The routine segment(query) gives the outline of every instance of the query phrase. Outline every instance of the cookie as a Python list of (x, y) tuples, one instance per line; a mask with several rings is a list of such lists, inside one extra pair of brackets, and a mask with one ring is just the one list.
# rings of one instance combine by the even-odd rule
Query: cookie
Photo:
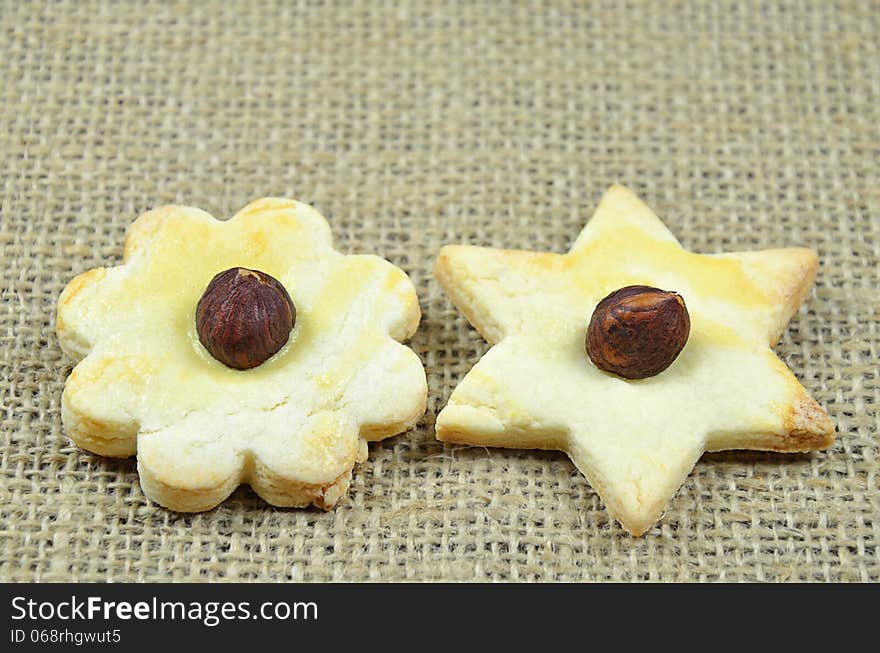
[[(826, 448), (834, 442), (833, 422), (771, 349), (808, 292), (819, 265), (815, 251), (798, 248), (704, 255), (687, 252), (659, 219), (634, 193), (618, 184), (607, 190), (594, 215), (566, 254), (517, 251), (471, 246), (445, 246), (435, 262), (435, 276), (453, 303), (492, 346), (461, 381), (436, 419), (436, 437), (444, 442), (484, 446), (564, 450), (600, 496), (611, 515), (636, 537), (653, 527), (704, 451), (747, 449), (800, 452)], [(685, 345), (667, 368), (646, 378), (628, 379), (597, 366), (586, 353), (586, 332), (597, 304), (615, 290), (639, 284), (679, 294), (691, 320)]]
[[(56, 329), (62, 349), (78, 362), (67, 380), (62, 397), (62, 419), (67, 434), (79, 447), (107, 456), (137, 456), (140, 482), (147, 497), (175, 511), (205, 511), (223, 501), (239, 484), (248, 484), (271, 505), (333, 507), (346, 492), (356, 463), (367, 459), (367, 443), (411, 429), (426, 409), (426, 377), (418, 355), (400, 343), (413, 334), (421, 317), (414, 286), (403, 271), (375, 255), (343, 255), (333, 249), (329, 224), (313, 207), (288, 199), (265, 198), (250, 203), (228, 221), (218, 221), (201, 209), (170, 205), (143, 214), (128, 230), (121, 266), (89, 270), (73, 279), (59, 296)], [(209, 283), (219, 272), (234, 268), (256, 270), (279, 281), (295, 307), (295, 323), (278, 351), (251, 369), (232, 368), (209, 352), (195, 324), (196, 308)]]

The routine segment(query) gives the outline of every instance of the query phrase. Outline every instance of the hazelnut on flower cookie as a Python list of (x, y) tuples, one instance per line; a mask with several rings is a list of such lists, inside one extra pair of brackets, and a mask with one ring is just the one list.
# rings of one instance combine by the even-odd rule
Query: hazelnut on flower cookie
[(426, 377), (418, 355), (400, 343), (414, 333), (421, 317), (414, 286), (403, 271), (375, 255), (343, 255), (333, 249), (329, 224), (314, 208), (292, 200), (268, 198), (251, 202), (228, 221), (218, 221), (201, 209), (170, 205), (143, 214), (128, 230), (121, 266), (89, 270), (73, 279), (59, 296), (56, 329), (62, 349), (78, 362), (67, 380), (62, 397), (62, 417), (67, 436), (84, 449), (107, 456), (137, 456), (140, 481), (146, 495), (163, 506), (185, 512), (208, 510), (222, 501), (240, 484), (248, 484), (271, 505), (333, 507), (348, 489), (354, 465), (367, 459), (367, 444), (410, 429), (426, 410)]
[(492, 346), (460, 382), (435, 422), (438, 440), (469, 445), (563, 450), (584, 474), (613, 517), (632, 535), (641, 535), (653, 526), (705, 450), (745, 449), (800, 452), (826, 448), (834, 442), (834, 424), (772, 349), (809, 290), (819, 265), (815, 251), (798, 248), (704, 255), (686, 252), (657, 216), (629, 190), (616, 184), (606, 192), (595, 213), (566, 254), (446, 245), (435, 263), (435, 275), (453, 303)]

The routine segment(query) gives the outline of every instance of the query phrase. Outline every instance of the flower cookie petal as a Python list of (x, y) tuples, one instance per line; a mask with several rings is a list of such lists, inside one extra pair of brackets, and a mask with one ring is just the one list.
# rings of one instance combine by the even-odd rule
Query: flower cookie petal
[(334, 506), (347, 487), (353, 467), (360, 457), (361, 447), (355, 424), (336, 410), (320, 410), (308, 413), (293, 405), (282, 405), (274, 409), (271, 416), (264, 418), (260, 432), (255, 434), (248, 447), (253, 459), (252, 469), (246, 480), (259, 495), (274, 505), (287, 506), (303, 506), (313, 503), (325, 509)]
[(243, 229), (241, 241), (244, 250), (243, 254), (262, 254), (270, 249), (291, 256), (322, 252), (332, 247), (332, 235), (328, 222), (319, 212), (309, 205), (294, 200), (282, 198), (263, 198), (251, 202), (240, 210), (226, 223), (230, 229)]
[(245, 471), (245, 456), (238, 445), (238, 439), (226, 437), (230, 432), (229, 426), (204, 413), (195, 413), (174, 424), (156, 431), (139, 433), (137, 440), (138, 470), (144, 492), (151, 499), (164, 506), (180, 512), (196, 512), (210, 509), (228, 497), (241, 482)]
[(275, 466), (266, 464), (264, 460), (258, 458), (254, 460), (248, 482), (256, 493), (270, 504), (285, 507), (304, 507), (312, 504), (324, 510), (331, 510), (347, 492), (351, 482), (353, 467), (348, 468), (330, 483), (318, 484), (300, 483), (277, 471)]
[(210, 214), (202, 210), (192, 207), (176, 205), (166, 205), (151, 210), (143, 214), (134, 221), (127, 231), (123, 254), (123, 260), (127, 262), (142, 253), (147, 252), (154, 243), (161, 239), (175, 238), (176, 225), (183, 222), (189, 222), (195, 225), (203, 225), (205, 229), (217, 222)]
[(425, 411), (427, 390), (423, 366), (414, 351), (391, 340), (409, 337), (418, 323), (420, 312), (414, 287), (404, 272), (376, 256), (341, 256), (323, 278), (327, 280), (316, 297), (307, 304), (317, 307), (310, 315), (319, 328), (323, 359), (313, 368), (315, 381), (322, 395), (331, 398), (360, 425), (360, 434), (366, 439), (377, 440), (410, 428)]
[(345, 265), (348, 272), (356, 277), (374, 279), (375, 283), (366, 286), (364, 291), (370, 294), (370, 312), (372, 324), (400, 342), (412, 336), (418, 325), (421, 315), (417, 295), (413, 284), (403, 271), (382, 258), (372, 255), (345, 256)]
[(103, 352), (95, 351), (82, 360), (74, 369), (67, 381), (62, 396), (62, 420), (68, 436), (80, 447), (102, 455), (123, 457), (133, 455), (136, 449), (136, 437), (139, 426), (135, 413), (143, 383), (151, 368), (149, 361), (138, 355), (115, 356)]
[(59, 299), (56, 318), (56, 332), (63, 351), (76, 360), (83, 358), (97, 343), (113, 338), (128, 327), (133, 322), (139, 326), (138, 315), (128, 311), (119, 311), (120, 307), (140, 301), (132, 287), (129, 265), (108, 268), (96, 268), (76, 276), (63, 290)]
[[(79, 359), (87, 354), (95, 343), (108, 338), (125, 328), (125, 324), (134, 316), (131, 311), (119, 310), (120, 306), (132, 304), (134, 300), (142, 298), (136, 283), (132, 283), (132, 265), (123, 265), (110, 268), (96, 268), (76, 276), (62, 291), (58, 304), (56, 322), (56, 330), (62, 350), (74, 359)], [(127, 233), (123, 256), (127, 263), (148, 251), (158, 240), (173, 240), (180, 229), (179, 225), (185, 222), (200, 226), (203, 231), (216, 222), (208, 213), (190, 207), (174, 206), (164, 206), (143, 214), (132, 224)]]
[[(410, 348), (388, 340), (379, 351), (361, 366), (347, 386), (345, 403), (360, 423), (360, 436), (372, 442), (412, 428), (425, 412), (427, 389), (425, 373), (420, 359)], [(376, 379), (382, 379), (383, 383), (377, 383)]]
[(97, 339), (100, 326), (106, 318), (106, 309), (107, 303), (104, 298), (106, 287), (101, 286), (109, 271), (105, 268), (96, 268), (80, 274), (67, 284), (60, 296), (57, 309), (56, 322), (56, 332), (62, 350), (73, 359), (78, 360), (87, 355)]

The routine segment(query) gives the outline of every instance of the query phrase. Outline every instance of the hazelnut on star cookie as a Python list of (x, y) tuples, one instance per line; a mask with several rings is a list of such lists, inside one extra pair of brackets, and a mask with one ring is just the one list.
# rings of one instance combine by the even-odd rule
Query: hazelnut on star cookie
[(73, 279), (59, 296), (56, 329), (63, 351), (79, 361), (67, 380), (62, 398), (62, 419), (68, 436), (83, 449), (109, 456), (137, 456), (141, 484), (148, 497), (169, 508), (187, 512), (208, 510), (224, 500), (239, 484), (247, 484), (272, 505), (333, 507), (348, 489), (354, 464), (367, 458), (367, 443), (411, 429), (426, 409), (426, 377), (416, 353), (399, 343), (413, 334), (421, 317), (414, 286), (403, 271), (375, 255), (343, 255), (333, 249), (329, 224), (314, 208), (292, 200), (268, 198), (251, 202), (228, 221), (218, 221), (201, 209), (170, 205), (143, 214), (128, 230), (121, 266), (89, 270)]
[(607, 191), (594, 214), (566, 255), (468, 246), (445, 246), (437, 258), (434, 274), (454, 304), (492, 346), (459, 383), (436, 421), (436, 436), (441, 441), (471, 445), (565, 450), (604, 502), (611, 515), (632, 535), (641, 535), (653, 526), (704, 451), (738, 449), (801, 452), (826, 448), (834, 442), (834, 425), (772, 349), (807, 293), (817, 271), (818, 257), (811, 249), (796, 248), (704, 255), (686, 252), (658, 217), (631, 191), (617, 184)]

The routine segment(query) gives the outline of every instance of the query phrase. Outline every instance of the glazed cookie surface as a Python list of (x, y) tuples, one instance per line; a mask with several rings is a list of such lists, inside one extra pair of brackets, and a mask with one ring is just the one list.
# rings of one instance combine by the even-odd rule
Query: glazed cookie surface
[[(403, 271), (375, 255), (343, 255), (333, 249), (329, 224), (313, 207), (288, 199), (266, 198), (248, 204), (229, 221), (218, 221), (201, 209), (169, 205), (141, 215), (128, 230), (122, 266), (89, 270), (73, 279), (60, 295), (56, 327), (62, 350), (79, 362), (67, 380), (62, 397), (62, 419), (68, 436), (83, 449), (110, 456), (137, 456), (141, 484), (147, 496), (170, 509), (189, 512), (211, 509), (244, 482), (272, 505), (333, 507), (347, 491), (355, 463), (367, 459), (367, 443), (411, 429), (426, 410), (426, 374), (416, 353), (399, 343), (413, 334), (421, 317), (414, 287)], [(282, 282), (295, 306), (295, 324), (285, 345), (273, 356), (253, 369), (236, 370), (214, 359), (200, 342), (195, 325), (196, 305), (214, 275), (233, 266), (259, 270)]]
[[(471, 445), (563, 450), (584, 474), (613, 517), (635, 536), (652, 528), (703, 452), (730, 449), (806, 451), (828, 447), (834, 442), (834, 425), (772, 349), (806, 294), (818, 269), (818, 257), (812, 250), (799, 248), (705, 255), (686, 252), (657, 216), (628, 189), (615, 185), (606, 192), (595, 213), (566, 255), (465, 246), (445, 246), (435, 264), (435, 276), (454, 304), (492, 346), (461, 381), (436, 419), (438, 440)], [(585, 334), (595, 307), (608, 294), (632, 284), (679, 292), (690, 313), (690, 334), (679, 356), (662, 373), (631, 381), (597, 368), (585, 353)]]

